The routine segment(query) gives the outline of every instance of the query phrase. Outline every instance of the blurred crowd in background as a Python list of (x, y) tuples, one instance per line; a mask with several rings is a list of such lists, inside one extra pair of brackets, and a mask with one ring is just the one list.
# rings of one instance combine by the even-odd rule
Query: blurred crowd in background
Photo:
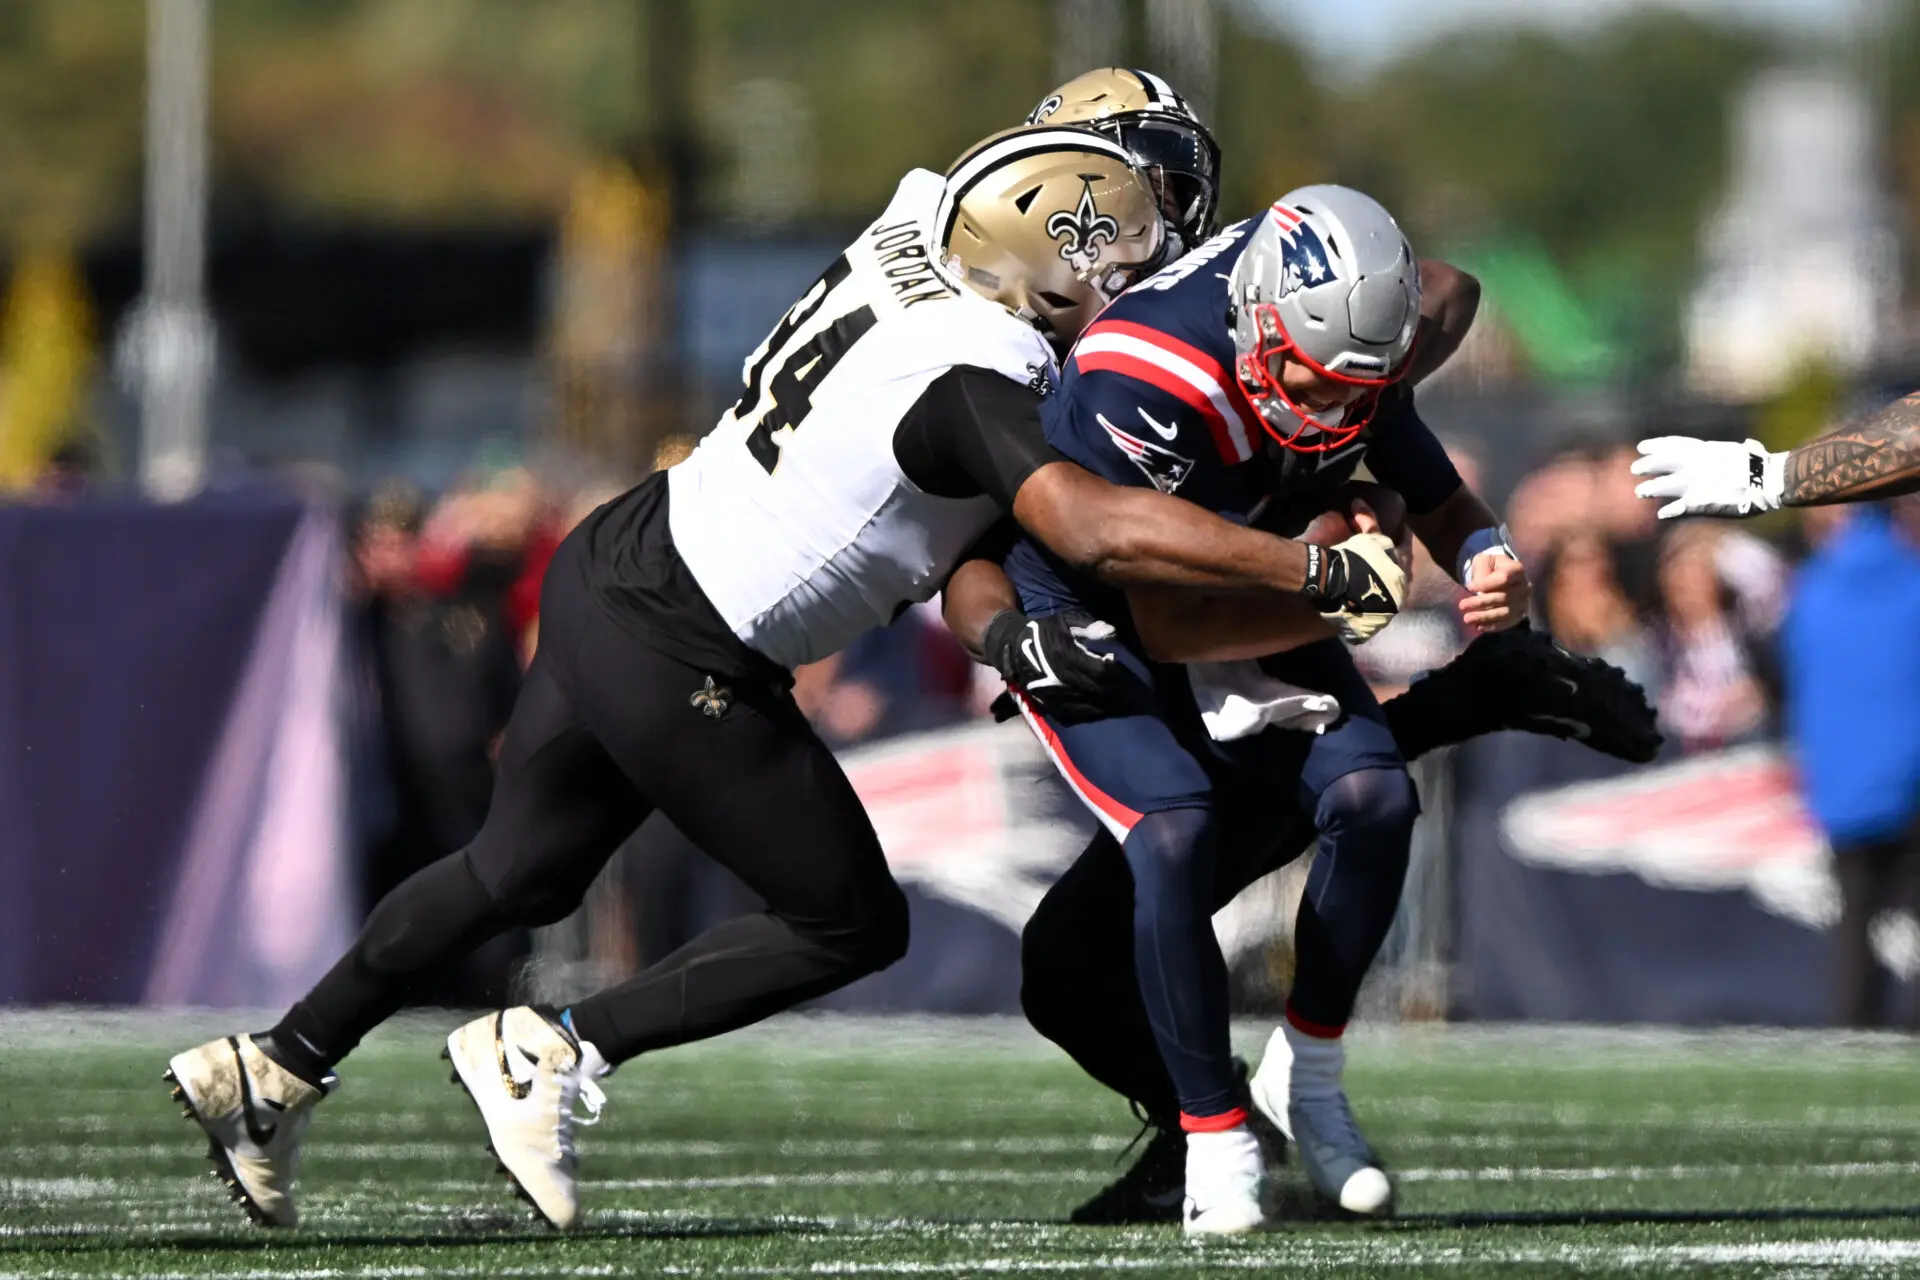
[[(0, 492), (31, 503), (106, 501), (154, 477), (140, 409), (157, 360), (187, 350), (207, 378), (202, 458), (188, 489), (289, 482), (347, 511), (346, 583), (362, 677), (356, 810), (367, 900), (472, 835), (485, 811), (498, 735), (538, 636), (539, 581), (558, 540), (599, 502), (688, 451), (732, 397), (742, 358), (910, 166), (941, 167), (974, 139), (1020, 120), (1049, 86), (1094, 65), (1147, 64), (1171, 79), (1218, 130), (1228, 217), (1309, 180), (1348, 181), (1397, 211), (1421, 252), (1479, 275), (1486, 297), (1473, 337), (1421, 400), (1465, 476), (1503, 506), (1536, 586), (1536, 619), (1565, 645), (1620, 665), (1655, 699), (1675, 757), (1781, 737), (1819, 743), (1823, 761), (1873, 746), (1898, 805), (1811, 785), (1814, 810), (1837, 844), (1907, 867), (1920, 781), (1920, 652), (1898, 603), (1920, 595), (1920, 522), (1910, 509), (1664, 526), (1632, 492), (1632, 441), (1668, 430), (1791, 445), (1920, 377), (1909, 264), (1920, 208), (1920, 4), (1904, 0), (1392, 6), (1403, 20), (1364, 24), (1334, 0), (821, 0), (773, 6), (738, 0), (9, 0), (0, 18)], [(170, 127), (148, 100), (151, 17), (169, 5), (204, 24), (204, 315), (168, 350), (143, 237), (142, 159)], [(979, 718), (995, 690), (925, 606), (797, 677), (799, 702), (831, 743), (846, 747)], [(1427, 561), (1407, 613), (1357, 656), (1383, 696), (1460, 651), (1456, 587)], [(1828, 727), (1842, 699), (1866, 697), (1885, 728)], [(658, 855), (656, 877), (679, 877), (683, 851)], [(1868, 624), (1862, 597), (1885, 598), (1887, 619)]]

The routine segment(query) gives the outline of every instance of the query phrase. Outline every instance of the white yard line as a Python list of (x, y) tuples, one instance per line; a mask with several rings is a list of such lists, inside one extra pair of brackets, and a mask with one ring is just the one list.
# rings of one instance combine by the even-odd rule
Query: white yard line
[[(1026, 1274), (1106, 1274), (1137, 1271), (1253, 1272), (1297, 1268), (1366, 1268), (1369, 1272), (1394, 1268), (1501, 1265), (1572, 1270), (1641, 1270), (1671, 1272), (1702, 1266), (1754, 1266), (1810, 1268), (1817, 1274), (1833, 1269), (1907, 1267), (1920, 1262), (1920, 1241), (1853, 1238), (1723, 1244), (1681, 1244), (1664, 1246), (1575, 1244), (1551, 1248), (1435, 1245), (1399, 1240), (1302, 1240), (1291, 1246), (1260, 1239), (1211, 1248), (1183, 1248), (1145, 1254), (1117, 1253), (1093, 1257), (1050, 1258), (1003, 1254), (925, 1261), (876, 1261), (838, 1260), (788, 1265), (664, 1265), (655, 1274), (754, 1277), (780, 1276)], [(631, 1263), (549, 1265), (298, 1267), (229, 1272), (138, 1272), (144, 1280), (198, 1280), (215, 1273), (233, 1280), (410, 1280), (415, 1277), (594, 1277), (633, 1274)], [(103, 1280), (100, 1272), (0, 1272), (0, 1280)]]
[[(1920, 1177), (1920, 1161), (1851, 1161), (1830, 1163), (1542, 1166), (1414, 1166), (1393, 1170), (1393, 1177), (1400, 1183), (1581, 1183), (1727, 1180), (1771, 1177), (1824, 1180)], [(1105, 1182), (1114, 1175), (1109, 1163), (1044, 1168), (963, 1168), (893, 1167), (728, 1174), (587, 1179), (586, 1187), (599, 1191), (684, 1191), (808, 1187), (917, 1185), (1042, 1185)], [(148, 1178), (0, 1178), (0, 1201), (31, 1203), (111, 1200), (133, 1205), (174, 1201), (188, 1184), (175, 1174)], [(430, 1191), (461, 1194), (497, 1190), (496, 1181), (479, 1179), (442, 1179), (426, 1185)], [(323, 1187), (315, 1187), (309, 1199), (318, 1207), (341, 1200), (364, 1201), (364, 1193)], [(457, 1154), (478, 1164), (479, 1156), (462, 1145)]]

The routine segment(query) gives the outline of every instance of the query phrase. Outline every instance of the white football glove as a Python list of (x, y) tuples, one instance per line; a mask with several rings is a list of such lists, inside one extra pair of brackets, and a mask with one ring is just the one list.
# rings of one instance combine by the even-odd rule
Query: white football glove
[(1785, 453), (1772, 453), (1752, 438), (1742, 442), (1706, 441), (1688, 437), (1672, 436), (1642, 440), (1637, 447), (1642, 456), (1631, 465), (1633, 475), (1650, 477), (1636, 486), (1636, 496), (1652, 499), (1672, 499), (1656, 513), (1663, 520), (1689, 515), (1744, 517), (1774, 510), (1783, 505)]
[(1391, 539), (1380, 533), (1357, 533), (1332, 549), (1358, 557), (1373, 574), (1373, 581), (1358, 589), (1365, 592), (1360, 600), (1324, 615), (1344, 642), (1356, 646), (1367, 641), (1396, 617), (1406, 595), (1409, 579), (1405, 556)]

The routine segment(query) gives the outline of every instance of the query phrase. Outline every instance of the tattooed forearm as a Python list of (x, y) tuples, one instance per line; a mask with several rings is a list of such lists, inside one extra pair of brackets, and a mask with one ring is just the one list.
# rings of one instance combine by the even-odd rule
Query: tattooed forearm
[(1784, 502), (1791, 507), (1865, 501), (1920, 491), (1920, 392), (1884, 407), (1859, 424), (1842, 429), (1791, 451), (1786, 460)]

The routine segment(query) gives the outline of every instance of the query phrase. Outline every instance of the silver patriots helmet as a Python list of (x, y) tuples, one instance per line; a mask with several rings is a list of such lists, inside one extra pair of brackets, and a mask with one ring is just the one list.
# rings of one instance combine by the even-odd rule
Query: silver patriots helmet
[[(1381, 391), (1405, 375), (1419, 323), (1420, 275), (1410, 244), (1391, 215), (1370, 196), (1342, 186), (1316, 185), (1292, 190), (1262, 215), (1230, 277), (1230, 322), (1236, 349), (1235, 379), (1260, 414), (1264, 428), (1279, 444), (1298, 451), (1319, 452), (1342, 447), (1370, 422)], [(1291, 399), (1280, 377), (1289, 358), (1332, 381), (1366, 389), (1366, 394), (1337, 410), (1319, 415)]]

